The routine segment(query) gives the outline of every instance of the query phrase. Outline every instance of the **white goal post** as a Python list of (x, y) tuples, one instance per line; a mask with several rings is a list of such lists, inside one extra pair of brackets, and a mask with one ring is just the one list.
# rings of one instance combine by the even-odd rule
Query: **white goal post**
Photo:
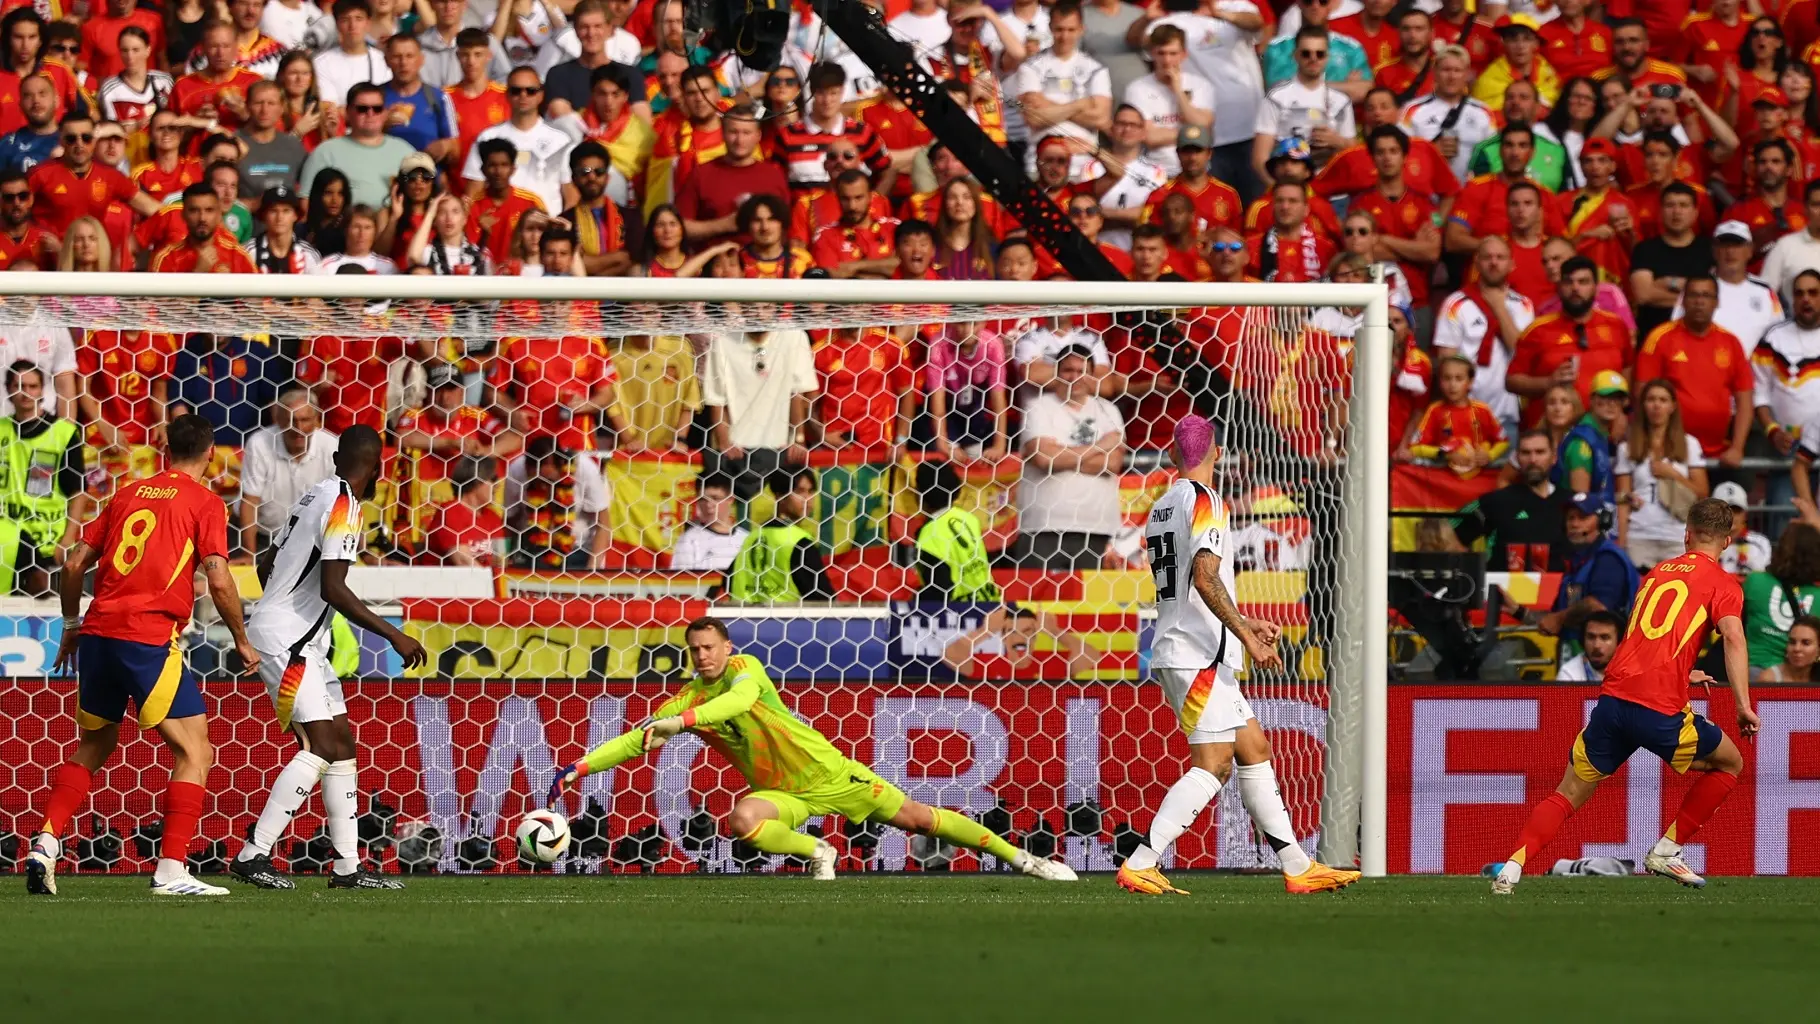
[[(1334, 572), (1333, 633), (1322, 655), (1325, 750), (1318, 855), (1335, 864), (1357, 863), (1371, 877), (1386, 873), (1388, 782), (1387, 731), (1390, 415), (1392, 358), (1388, 290), (1383, 284), (996, 282), (386, 276), (296, 276), (122, 273), (17, 273), (0, 275), (0, 326), (244, 335), (492, 339), (513, 335), (588, 334), (611, 339), (630, 334), (728, 333), (784, 326), (804, 329), (1004, 320), (1010, 317), (1263, 308), (1300, 331), (1318, 308), (1335, 307), (1363, 315), (1352, 342), (1349, 421), (1339, 458), (1341, 537)], [(1283, 367), (1287, 387), (1298, 386), (1295, 367)]]

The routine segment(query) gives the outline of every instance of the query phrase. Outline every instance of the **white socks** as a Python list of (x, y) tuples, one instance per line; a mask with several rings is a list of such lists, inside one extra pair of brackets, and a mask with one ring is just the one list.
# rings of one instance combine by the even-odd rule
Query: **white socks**
[(1677, 856), (1682, 852), (1682, 845), (1666, 837), (1659, 839), (1651, 852), (1658, 856), (1669, 858)]
[(1298, 843), (1285, 805), (1282, 799), (1273, 767), (1268, 760), (1257, 764), (1235, 766), (1235, 772), (1244, 806), (1256, 826), (1276, 852), (1286, 875), (1300, 875), (1309, 869), (1312, 861)]
[(1161, 854), (1193, 823), (1221, 789), (1221, 783), (1213, 774), (1199, 767), (1192, 767), (1168, 792), (1154, 817), (1147, 845), (1142, 846), (1127, 859), (1126, 865), (1135, 871), (1156, 867)]
[(160, 858), (157, 862), (153, 877), (154, 882), (160, 884), (168, 883), (182, 877), (188, 877), (187, 865), (182, 861), (166, 858)]
[(274, 784), (255, 826), (253, 839), (245, 845), (237, 856), (238, 860), (250, 860), (257, 856), (269, 856), (273, 848), (289, 828), (293, 817), (315, 788), (319, 779), (330, 766), (324, 759), (307, 751), (299, 751), (281, 772)]
[(323, 802), (328, 833), (336, 853), (333, 869), (336, 874), (345, 875), (357, 871), (360, 866), (356, 817), (357, 813), (357, 765), (353, 759), (331, 762), (321, 776)]

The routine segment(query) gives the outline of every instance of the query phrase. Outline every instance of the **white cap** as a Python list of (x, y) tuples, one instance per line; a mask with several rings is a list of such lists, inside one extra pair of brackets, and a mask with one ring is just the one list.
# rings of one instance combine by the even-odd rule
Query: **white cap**
[(1729, 481), (1720, 484), (1713, 489), (1711, 496), (1716, 499), (1723, 501), (1735, 509), (1748, 509), (1748, 499), (1745, 489), (1738, 483)]
[(1721, 222), (1715, 230), (1713, 236), (1715, 240), (1728, 237), (1735, 238), (1748, 242), (1752, 240), (1753, 236), (1751, 228), (1745, 222), (1734, 219)]

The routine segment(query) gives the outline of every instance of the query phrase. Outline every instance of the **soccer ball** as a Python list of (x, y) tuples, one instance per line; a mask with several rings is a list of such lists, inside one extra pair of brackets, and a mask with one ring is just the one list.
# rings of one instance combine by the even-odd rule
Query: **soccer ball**
[(565, 817), (553, 810), (542, 809), (531, 811), (521, 820), (515, 831), (515, 836), (522, 853), (528, 858), (541, 863), (551, 863), (558, 859), (568, 847), (570, 840), (570, 827)]

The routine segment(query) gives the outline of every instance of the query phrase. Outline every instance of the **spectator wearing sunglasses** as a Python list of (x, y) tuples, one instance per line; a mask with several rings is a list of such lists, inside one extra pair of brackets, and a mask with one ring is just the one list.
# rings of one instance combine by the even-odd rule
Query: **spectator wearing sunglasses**
[(16, 263), (28, 264), (42, 270), (57, 269), (60, 245), (58, 236), (45, 228), (34, 219), (35, 196), (24, 173), (14, 170), (0, 171), (0, 270), (10, 269)]
[(389, 204), (392, 180), (398, 176), (401, 163), (417, 152), (408, 142), (385, 133), (387, 117), (383, 87), (370, 83), (364, 83), (349, 90), (347, 110), (349, 134), (327, 140), (311, 152), (302, 169), (302, 180), (306, 189), (313, 186), (320, 171), (327, 169), (336, 169), (346, 176), (352, 192), (351, 204), (382, 209)]
[(1257, 280), (1247, 273), (1248, 256), (1245, 244), (1240, 235), (1230, 229), (1220, 228), (1213, 231), (1210, 236), (1212, 240), (1206, 244), (1207, 254), (1205, 259), (1211, 268), (1211, 282), (1232, 283)]
[(1304, 26), (1294, 38), (1296, 69), (1294, 76), (1271, 87), (1259, 109), (1253, 149), (1253, 166), (1266, 185), (1274, 182), (1267, 167), (1279, 139), (1298, 138), (1307, 140), (1315, 163), (1323, 164), (1357, 138), (1352, 102), (1369, 90), (1368, 82), (1353, 95), (1332, 85), (1326, 74), (1336, 41), (1347, 37), (1330, 36), (1323, 28)]
[(536, 194), (547, 210), (561, 210), (576, 204), (578, 196), (574, 189), (568, 156), (575, 143), (569, 135), (547, 123), (540, 115), (544, 92), (543, 84), (534, 69), (519, 66), (507, 78), (507, 98), (511, 113), (506, 122), (487, 128), (479, 134), (461, 173), (470, 200), (483, 190), (478, 143), (497, 137), (512, 142), (517, 151), (517, 164), (511, 178), (511, 184)]
[[(1285, 13), (1281, 36), (1271, 41), (1264, 51), (1262, 67), (1266, 87), (1273, 87), (1298, 77), (1303, 59), (1299, 56), (1301, 28), (1314, 28), (1326, 32), (1333, 17), (1346, 17), (1363, 9), (1362, 5), (1341, 0), (1299, 0), (1292, 9)], [(1364, 46), (1350, 36), (1332, 33), (1331, 58), (1325, 61), (1322, 76), (1351, 102), (1360, 101), (1371, 87), (1371, 65)]]
[(1590, 407), (1593, 386), (1602, 371), (1628, 372), (1633, 352), (1632, 332), (1622, 319), (1595, 304), (1599, 283), (1597, 266), (1587, 257), (1575, 256), (1563, 262), (1557, 289), (1561, 312), (1539, 317), (1520, 336), (1508, 370), (1506, 388), (1526, 401), (1521, 424), (1529, 428), (1540, 422), (1543, 396), (1554, 383), (1572, 383), (1585, 404)]
[(157, 200), (139, 190), (119, 169), (95, 163), (96, 122), (85, 114), (71, 114), (64, 117), (60, 126), (61, 154), (55, 159), (39, 164), (31, 170), (28, 180), (31, 187), (42, 199), (37, 208), (37, 215), (49, 230), (61, 235), (71, 221), (84, 216), (102, 218), (111, 202), (129, 203), (142, 217), (154, 214), (160, 209)]

